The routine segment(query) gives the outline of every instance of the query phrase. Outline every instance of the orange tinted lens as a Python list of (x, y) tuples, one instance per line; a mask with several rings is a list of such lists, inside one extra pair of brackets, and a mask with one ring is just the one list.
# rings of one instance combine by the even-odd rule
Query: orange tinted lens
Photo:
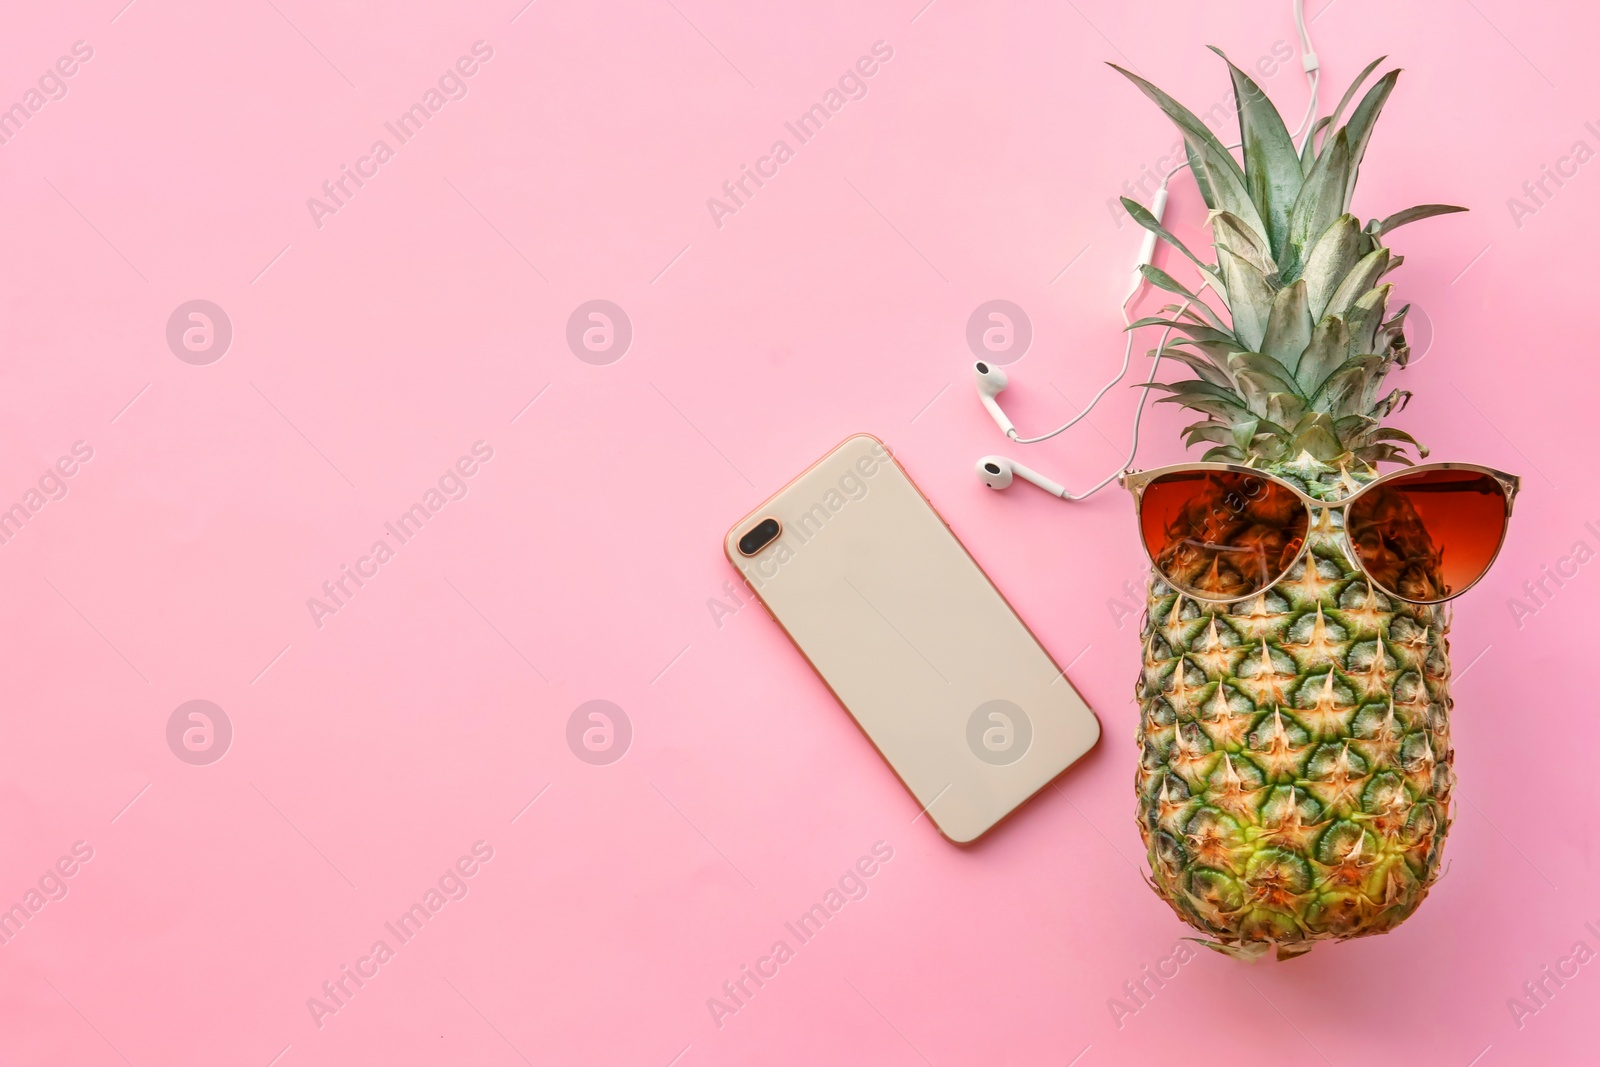
[(1388, 591), (1411, 601), (1436, 603), (1462, 592), (1485, 573), (1498, 551), (1506, 528), (1507, 502), (1501, 483), (1490, 475), (1468, 470), (1420, 471), (1390, 480), (1359, 496), (1346, 511), (1347, 536), (1360, 561), (1371, 577)]
[(1241, 598), (1260, 591), (1287, 572), (1300, 551), (1308, 526), (1307, 507), (1291, 490), (1267, 478), (1250, 473), (1221, 471), (1180, 471), (1158, 477), (1145, 486), (1140, 511), (1141, 531), (1151, 558), (1164, 578), (1178, 590), (1206, 599), (1225, 600)]

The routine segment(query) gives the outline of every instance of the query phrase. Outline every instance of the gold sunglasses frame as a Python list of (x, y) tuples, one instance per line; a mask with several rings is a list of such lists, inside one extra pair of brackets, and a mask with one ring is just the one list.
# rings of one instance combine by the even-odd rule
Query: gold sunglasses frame
[[(1154, 571), (1176, 590), (1192, 599), (1218, 605), (1234, 604), (1263, 595), (1286, 577), (1305, 557), (1310, 550), (1312, 530), (1319, 529), (1318, 520), (1327, 521), (1327, 512), (1344, 510), (1363, 495), (1389, 481), (1427, 471), (1466, 470), (1490, 476), (1498, 482), (1504, 494), (1507, 521), (1493, 555), (1481, 574), (1465, 587), (1439, 600), (1418, 600), (1401, 595), (1377, 580), (1365, 566), (1348, 537), (1347, 527), (1341, 526), (1340, 535), (1344, 541), (1347, 558), (1373, 586), (1406, 603), (1428, 606), (1444, 604), (1467, 592), (1486, 576), (1503, 548), (1515, 499), (1520, 487), (1521, 477), (1477, 464), (1444, 462), (1402, 467), (1387, 473), (1362, 486), (1355, 492), (1337, 501), (1319, 501), (1285, 479), (1254, 467), (1220, 462), (1194, 462), (1170, 465), (1146, 471), (1128, 470), (1118, 476), (1118, 482), (1133, 495), (1136, 518), (1140, 523), (1140, 544)], [(1307, 508), (1307, 533), (1295, 558), (1277, 577), (1260, 589), (1237, 597), (1219, 598), (1204, 596), (1183, 589), (1164, 574), (1150, 553), (1143, 534), (1142, 509), (1145, 488), (1154, 480), (1169, 473), (1214, 471), (1244, 474), (1268, 480), (1293, 492)]]

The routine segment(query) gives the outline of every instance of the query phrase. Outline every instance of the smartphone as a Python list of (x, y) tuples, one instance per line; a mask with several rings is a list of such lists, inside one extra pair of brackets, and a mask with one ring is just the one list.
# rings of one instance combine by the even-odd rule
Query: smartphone
[(727, 557), (946, 838), (962, 844), (975, 841), (1093, 747), (1100, 734), (1099, 721), (1053, 660), (879, 439), (862, 433), (843, 442), (729, 530), (724, 546)]

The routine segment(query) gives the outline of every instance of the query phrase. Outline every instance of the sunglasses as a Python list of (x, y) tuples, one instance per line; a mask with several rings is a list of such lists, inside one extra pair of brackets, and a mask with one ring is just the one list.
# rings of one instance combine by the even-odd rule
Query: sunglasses
[(1379, 477), (1338, 501), (1317, 500), (1290, 482), (1254, 468), (1224, 463), (1191, 463), (1120, 475), (1119, 482), (1133, 494), (1144, 546), (1155, 570), (1175, 589), (1198, 600), (1226, 605), (1261, 594), (1282, 579), (1307, 555), (1313, 535), (1331, 535), (1339, 529), (1333, 515), (1340, 512), (1347, 557), (1378, 589), (1412, 604), (1439, 604), (1462, 594), (1485, 575), (1501, 549), (1520, 478), (1473, 464), (1441, 463), (1403, 468)]

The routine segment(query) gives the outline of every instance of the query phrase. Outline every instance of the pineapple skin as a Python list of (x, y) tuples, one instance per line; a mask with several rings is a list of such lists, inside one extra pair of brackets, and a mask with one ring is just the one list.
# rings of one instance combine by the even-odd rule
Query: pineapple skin
[[(1143, 665), (1135, 691), (1140, 710), (1137, 818), (1156, 892), (1215, 949), (1250, 960), (1275, 947), (1280, 959), (1305, 953), (1316, 942), (1388, 932), (1415, 911), (1439, 876), (1455, 778), (1449, 724), (1448, 608), (1411, 605), (1373, 588), (1346, 557), (1341, 512), (1324, 512), (1309, 534), (1310, 552), (1283, 580), (1256, 598), (1217, 606), (1177, 593), (1152, 570), (1142, 631)], [(1336, 480), (1305, 479), (1268, 467), (1322, 498), (1341, 495)]]

